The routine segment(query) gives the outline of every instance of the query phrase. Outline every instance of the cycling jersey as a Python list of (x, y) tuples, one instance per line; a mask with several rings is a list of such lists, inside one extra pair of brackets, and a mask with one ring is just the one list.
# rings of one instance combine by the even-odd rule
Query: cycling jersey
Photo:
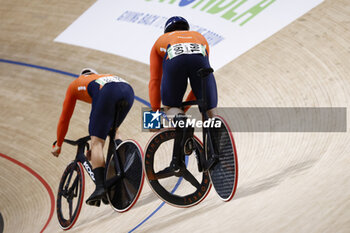
[[(92, 107), (91, 112), (95, 112), (95, 108), (94, 99), (98, 99), (97, 97), (103, 88), (107, 84), (114, 83), (118, 83), (126, 85), (124, 86), (129, 86), (126, 81), (116, 76), (108, 74), (93, 74), (89, 75), (82, 75), (72, 82), (67, 89), (60, 118), (58, 123), (57, 130), (57, 146), (61, 146), (68, 130), (70, 120), (74, 111), (77, 99), (78, 100), (88, 103), (93, 103)], [(130, 91), (124, 95), (126, 96), (131, 95), (133, 100), (133, 94), (132, 87)], [(98, 135), (92, 135), (94, 136), (105, 137), (105, 133)], [(91, 127), (92, 123), (90, 119), (89, 126), (89, 131), (91, 131)], [(122, 87), (115, 87), (120, 89)], [(119, 99), (121, 98), (119, 95)], [(98, 112), (102, 110), (96, 111)], [(98, 121), (96, 118), (96, 122)]]

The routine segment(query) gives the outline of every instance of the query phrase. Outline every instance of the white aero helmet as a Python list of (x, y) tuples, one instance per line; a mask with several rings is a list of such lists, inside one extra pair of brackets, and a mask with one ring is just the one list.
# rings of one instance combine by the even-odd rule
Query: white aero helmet
[(83, 68), (80, 73), (80, 75), (85, 75), (94, 74), (98, 74), (97, 71), (91, 68)]

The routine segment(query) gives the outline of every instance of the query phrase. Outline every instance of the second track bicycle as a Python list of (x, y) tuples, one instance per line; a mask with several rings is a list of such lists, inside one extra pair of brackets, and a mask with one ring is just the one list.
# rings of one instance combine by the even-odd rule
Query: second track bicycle
[(206, 95), (206, 88), (204, 80), (209, 74), (214, 71), (210, 68), (204, 68), (197, 71), (197, 76), (202, 79), (203, 100), (183, 102), (183, 107), (193, 105), (197, 105), (201, 111), (203, 122), (210, 121), (209, 127), (202, 126), (202, 137), (204, 144), (193, 133), (191, 137), (193, 146), (190, 150), (181, 149), (181, 154), (179, 160), (174, 162), (175, 158), (172, 155), (174, 147), (183, 147), (186, 145), (174, 145), (176, 136), (176, 128), (169, 128), (163, 129), (156, 133), (150, 140), (145, 149), (144, 166), (146, 177), (151, 187), (158, 197), (167, 203), (177, 207), (189, 207), (197, 204), (203, 200), (208, 194), (212, 183), (220, 198), (224, 201), (228, 201), (232, 199), (236, 190), (238, 179), (238, 163), (237, 154), (233, 137), (230, 129), (226, 121), (220, 116), (209, 118), (207, 114)]

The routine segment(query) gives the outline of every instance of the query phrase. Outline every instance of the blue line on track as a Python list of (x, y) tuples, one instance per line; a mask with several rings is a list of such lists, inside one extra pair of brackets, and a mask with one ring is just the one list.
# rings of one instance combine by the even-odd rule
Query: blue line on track
[(77, 78), (78, 76), (79, 75), (63, 71), (55, 69), (42, 66), (35, 65), (27, 63), (19, 62), (10, 60), (0, 59), (0, 62), (12, 64), (24, 66), (34, 68), (40, 69), (44, 70), (61, 74)]
[(134, 99), (145, 105), (149, 107), (151, 107), (150, 103), (147, 101), (137, 96), (133, 97), (136, 98)]
[[(142, 225), (147, 221), (157, 212), (164, 206), (165, 202), (163, 202), (158, 206), (159, 207), (155, 210), (147, 217), (135, 227), (127, 233), (130, 233), (134, 231)], [(183, 178), (181, 177), (180, 177), (177, 182), (175, 186), (171, 192), (172, 194), (176, 191), (180, 184)], [(185, 160), (186, 167), (188, 162), (188, 157), (186, 157), (186, 162)]]
[[(77, 74), (74, 74), (72, 73), (59, 70), (47, 67), (37, 65), (26, 63), (15, 61), (10, 60), (0, 59), (0, 62), (17, 65), (29, 67), (39, 69), (48, 71), (57, 73), (76, 78), (80, 75)], [(149, 107), (151, 106), (149, 102), (137, 96), (135, 96), (135, 100), (136, 100), (145, 105)]]
[[(23, 66), (39, 69), (57, 73), (72, 77), (77, 78), (79, 75), (68, 72), (63, 71), (47, 67), (32, 64), (21, 62), (3, 59), (0, 59), (0, 62), (5, 63)], [(155, 211), (154, 211), (140, 223), (135, 227), (131, 230), (128, 232), (130, 233), (137, 229), (147, 221), (157, 212), (164, 206), (165, 202), (162, 202), (156, 209)], [(135, 100), (136, 100), (145, 105), (149, 107), (150, 107), (150, 103), (147, 101), (137, 96), (135, 96)], [(179, 186), (182, 180), (182, 176), (177, 182), (174, 188), (170, 193), (174, 193)], [(188, 161), (186, 156), (186, 166)]]

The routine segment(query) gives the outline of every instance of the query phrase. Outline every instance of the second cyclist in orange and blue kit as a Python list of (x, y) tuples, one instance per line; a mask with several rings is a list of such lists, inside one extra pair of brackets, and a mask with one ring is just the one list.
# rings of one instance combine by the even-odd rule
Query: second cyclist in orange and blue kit
[[(161, 101), (165, 107), (180, 107), (187, 88), (187, 83), (189, 79), (192, 90), (187, 99), (188, 100), (198, 99), (202, 97), (201, 82), (200, 78), (195, 73), (201, 68), (210, 68), (208, 56), (209, 56), (209, 46), (207, 40), (199, 32), (193, 31), (189, 31), (189, 24), (183, 17), (176, 16), (169, 19), (165, 26), (164, 34), (158, 38), (151, 50), (150, 61), (150, 72), (149, 93), (151, 106), (154, 111), (161, 107)], [(212, 73), (206, 80), (207, 84), (207, 92), (208, 110), (216, 108), (217, 104), (217, 95), (216, 82)]]
[[(209, 59), (209, 46), (204, 36), (195, 31), (189, 31), (189, 25), (186, 19), (179, 16), (175, 16), (168, 19), (165, 25), (164, 34), (160, 36), (153, 46), (151, 51), (150, 60), (150, 74), (149, 91), (150, 103), (153, 111), (159, 110), (162, 103), (168, 117), (173, 117), (174, 122), (182, 122), (185, 124), (187, 117), (181, 107), (187, 87), (188, 79), (192, 90), (186, 100), (202, 99), (202, 79), (197, 75), (197, 71), (202, 68), (210, 68)], [(173, 152), (173, 158), (171, 164), (172, 169), (177, 170), (182, 162), (181, 156), (183, 147), (185, 153), (190, 152), (193, 148), (192, 135), (193, 137), (194, 127), (181, 127), (177, 123)], [(217, 104), (217, 89), (215, 80), (213, 74), (210, 74), (204, 81), (206, 85), (207, 114), (211, 117), (215, 114)]]

